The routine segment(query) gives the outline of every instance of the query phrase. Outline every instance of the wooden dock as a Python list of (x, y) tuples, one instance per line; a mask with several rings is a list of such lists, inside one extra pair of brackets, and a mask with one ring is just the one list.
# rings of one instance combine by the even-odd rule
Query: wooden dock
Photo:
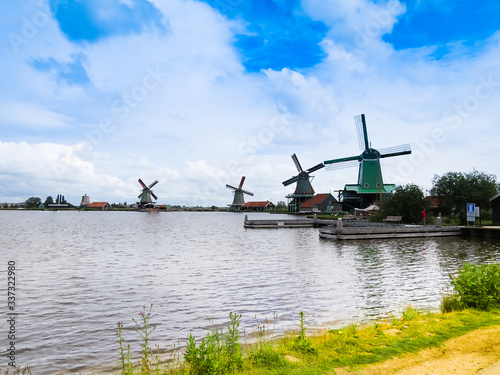
[(339, 219), (336, 226), (329, 226), (324, 228), (320, 228), (319, 232), (320, 238), (340, 240), (382, 239), (403, 238), (433, 237), (452, 236), (459, 236), (462, 234), (461, 227), (457, 226), (425, 225), (403, 225), (405, 224), (395, 225), (388, 224), (381, 226), (344, 226), (342, 219)]
[(315, 217), (311, 219), (308, 218), (304, 219), (298, 219), (258, 220), (249, 220), (247, 215), (245, 215), (244, 226), (246, 228), (267, 228), (271, 229), (288, 228), (298, 228), (319, 227), (333, 225), (337, 222), (333, 220), (326, 220), (318, 219)]
[(459, 236), (463, 235), (463, 228), (458, 226), (442, 226), (438, 221), (437, 225), (410, 225), (386, 223), (373, 223), (366, 220), (344, 220), (340, 218), (336, 220), (324, 220), (315, 218), (301, 219), (249, 220), (247, 215), (245, 215), (244, 228), (268, 228), (272, 229), (287, 228), (319, 228), (319, 236), (324, 239), (347, 240), (378, 239), (403, 238), (415, 238), (453, 236)]

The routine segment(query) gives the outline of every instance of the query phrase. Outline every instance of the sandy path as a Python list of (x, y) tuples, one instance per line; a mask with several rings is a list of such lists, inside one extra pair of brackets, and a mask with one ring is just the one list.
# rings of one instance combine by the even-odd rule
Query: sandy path
[(404, 357), (392, 359), (380, 364), (367, 366), (361, 370), (351, 372), (347, 369), (336, 369), (336, 375), (346, 375), (350, 374), (363, 375), (387, 375), (391, 374), (406, 375), (446, 375), (450, 374), (459, 375), (500, 375), (500, 326), (488, 327), (490, 328), (479, 329), (457, 338), (446, 341), (441, 348), (426, 349), (416, 354), (410, 354)]

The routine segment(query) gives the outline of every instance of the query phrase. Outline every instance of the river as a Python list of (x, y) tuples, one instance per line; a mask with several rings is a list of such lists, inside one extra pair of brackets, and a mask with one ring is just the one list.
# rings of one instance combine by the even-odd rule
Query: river
[[(450, 289), (449, 277), (464, 262), (500, 262), (500, 242), (493, 240), (460, 238), (408, 239), (345, 242), (321, 240), (315, 228), (287, 229), (244, 229), (242, 214), (222, 212), (169, 212), (165, 213), (48, 211), (0, 211), (1, 283), (3, 331), (0, 335), (1, 354), (9, 348), (7, 319), (13, 311), (7, 310), (8, 263), (15, 264), (15, 337), (16, 364), (30, 364), (34, 374), (76, 373), (118, 373), (119, 354), (115, 323), (123, 321), (125, 343), (131, 343), (135, 355), (139, 349), (139, 340), (132, 318), (140, 318), (138, 312), (152, 304), (151, 323), (157, 327), (152, 334), (151, 346), (170, 348), (184, 344), (189, 333), (201, 338), (212, 328), (227, 327), (229, 311), (243, 314), (241, 328), (247, 335), (263, 329), (277, 333), (298, 328), (300, 311), (304, 311), (306, 327), (322, 326), (333, 327), (397, 314), (409, 304), (419, 308), (438, 309), (442, 294)], [(251, 219), (270, 218), (270, 213), (249, 214)], [(0, 359), (0, 367), (6, 366), (9, 361), (4, 354)], [(272, 215), (272, 218), (291, 218), (286, 215)]]

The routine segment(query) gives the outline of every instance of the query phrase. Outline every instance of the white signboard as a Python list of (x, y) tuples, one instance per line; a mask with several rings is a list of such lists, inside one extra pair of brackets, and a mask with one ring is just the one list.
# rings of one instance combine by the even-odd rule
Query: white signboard
[(475, 209), (475, 204), (473, 203), (467, 203), (467, 221), (471, 221), (474, 222), (475, 220), (475, 214), (476, 216)]

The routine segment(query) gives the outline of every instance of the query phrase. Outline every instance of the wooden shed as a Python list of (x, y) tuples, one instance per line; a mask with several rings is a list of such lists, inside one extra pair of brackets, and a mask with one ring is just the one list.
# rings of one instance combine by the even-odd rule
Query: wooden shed
[(491, 198), (490, 198), (492, 209), (492, 218), (493, 224), (500, 224), (500, 194), (498, 194)]
[(300, 207), (300, 212), (325, 212), (342, 211), (342, 204), (337, 201), (330, 193), (326, 193), (324, 194), (318, 194), (304, 202)]
[(248, 202), (243, 205), (242, 209), (248, 211), (266, 211), (275, 209), (275, 205), (272, 202), (268, 201), (258, 201), (254, 202)]

